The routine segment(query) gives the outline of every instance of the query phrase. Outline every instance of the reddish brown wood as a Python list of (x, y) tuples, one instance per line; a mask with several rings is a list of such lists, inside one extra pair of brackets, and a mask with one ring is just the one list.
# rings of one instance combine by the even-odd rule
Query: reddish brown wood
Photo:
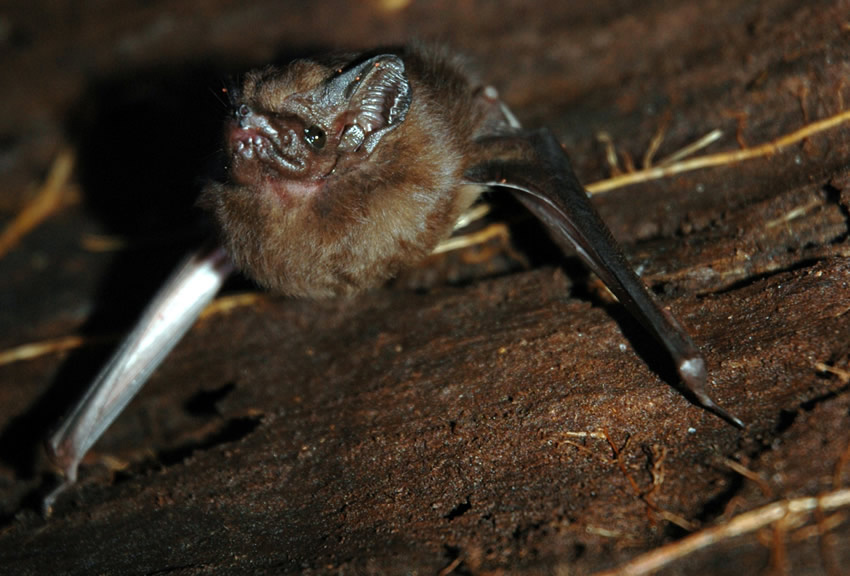
[[(674, 373), (646, 336), (571, 258), (559, 269), (528, 222), (514, 225), (512, 243), (530, 259), (531, 267), (493, 276), (491, 267), (454, 261), (359, 298), (311, 303), (260, 295), (252, 303), (202, 320), (83, 464), (80, 483), (61, 497), (50, 520), (41, 520), (33, 505), (49, 474), (36, 445), (109, 353), (107, 343), (0, 367), (0, 565), (16, 574), (429, 572), (556, 571), (587, 573), (617, 565), (695, 530), (779, 499), (815, 495), (849, 485), (847, 365), (850, 360), (850, 266), (847, 259), (850, 130), (840, 127), (821, 133), (768, 158), (697, 171), (600, 195), (596, 202), (647, 281), (688, 326), (707, 356), (716, 398), (750, 424), (743, 434), (687, 402), (676, 390)], [(666, 125), (659, 159), (719, 127), (725, 135), (704, 154), (765, 142), (844, 110), (848, 56), (846, 5), (779, 1), (768, 3), (619, 2), (546, 6), (517, 2), (414, 3), (396, 12), (386, 2), (256, 3), (252, 6), (182, 1), (164, 7), (123, 1), (110, 13), (79, 6), (73, 14), (31, 1), (10, 9), (2, 22), (2, 222), (17, 215), (60, 147), (73, 148), (79, 161), (73, 182), (83, 202), (66, 206), (0, 260), (0, 348), (72, 334), (109, 335), (123, 331), (185, 246), (197, 176), (216, 142), (218, 105), (209, 93), (227, 73), (328, 45), (360, 48), (415, 37), (440, 38), (466, 54), (529, 126), (550, 124), (562, 138), (583, 181), (596, 181), (610, 175), (596, 134), (604, 130), (638, 166), (653, 134)], [(758, 573), (771, 566), (795, 574), (826, 574), (849, 561), (847, 522), (822, 521), (819, 529), (762, 532), (722, 543), (672, 566), (668, 574)], [(110, 254), (85, 250), (85, 234), (125, 236), (131, 247)], [(465, 281), (412, 292), (406, 284), (433, 284), (441, 276)], [(756, 483), (729, 468), (734, 459), (762, 479)]]

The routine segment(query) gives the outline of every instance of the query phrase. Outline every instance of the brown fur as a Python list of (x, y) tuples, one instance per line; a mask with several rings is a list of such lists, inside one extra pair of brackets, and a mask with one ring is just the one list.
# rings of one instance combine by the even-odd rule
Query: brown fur
[[(267, 170), (241, 171), (243, 183), (211, 183), (204, 192), (203, 203), (212, 209), (220, 226), (225, 244), (236, 265), (261, 285), (289, 295), (315, 297), (354, 293), (375, 285), (425, 258), (441, 239), (449, 235), (458, 216), (472, 203), (482, 189), (462, 181), (473, 137), (482, 120), (472, 87), (459, 67), (443, 55), (419, 49), (400, 51), (413, 95), (405, 121), (385, 135), (368, 158), (334, 157), (336, 171), (324, 178), (320, 172), (289, 181), (269, 174)], [(271, 113), (285, 108), (334, 74), (334, 69), (309, 61), (299, 61), (282, 70), (268, 69), (247, 75), (241, 100)], [(317, 167), (327, 163), (317, 160)]]

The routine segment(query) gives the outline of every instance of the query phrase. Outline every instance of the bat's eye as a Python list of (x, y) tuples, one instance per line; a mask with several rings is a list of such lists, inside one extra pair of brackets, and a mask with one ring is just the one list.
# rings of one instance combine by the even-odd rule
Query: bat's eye
[(304, 139), (310, 146), (317, 150), (321, 150), (326, 144), (326, 134), (322, 129), (315, 125), (314, 125), (307, 128), (304, 133)]

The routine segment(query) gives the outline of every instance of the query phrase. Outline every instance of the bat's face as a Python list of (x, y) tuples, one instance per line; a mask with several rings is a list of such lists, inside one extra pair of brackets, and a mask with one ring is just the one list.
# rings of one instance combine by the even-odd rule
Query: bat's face
[(228, 170), (232, 183), (244, 186), (261, 186), (280, 196), (281, 201), (286, 202), (302, 188), (304, 193), (313, 192), (334, 169), (337, 158), (334, 152), (339, 146), (342, 118), (318, 100), (318, 87), (324, 80), (325, 71), (317, 66), (304, 71), (300, 84), (310, 83), (299, 91), (298, 77), (272, 70), (249, 74), (240, 92), (232, 95), (234, 102), (232, 116), (225, 127), (225, 141), (229, 158)]
[(213, 210), (222, 231), (224, 243), (237, 266), (263, 286), (287, 294), (315, 297), (354, 292), (384, 281), (402, 267), (427, 255), (441, 238), (448, 234), (457, 216), (470, 202), (456, 202), (457, 195), (472, 198), (463, 192), (460, 154), (453, 149), (450, 127), (428, 111), (428, 105), (411, 84), (401, 58), (385, 54), (353, 65), (330, 67), (310, 61), (298, 61), (285, 69), (266, 69), (249, 74), (238, 92), (232, 95), (233, 111), (225, 129), (228, 181), (209, 184), (201, 202)]
[(248, 186), (264, 186), (276, 192), (285, 203), (294, 195), (315, 193), (332, 174), (344, 171), (366, 160), (385, 136), (403, 122), (410, 105), (410, 90), (400, 61), (394, 59), (371, 61), (346, 71), (329, 69), (312, 61), (298, 61), (285, 70), (268, 69), (248, 74), (240, 93), (234, 96), (233, 116), (226, 129), (226, 141), (230, 154), (230, 173), (233, 183)]

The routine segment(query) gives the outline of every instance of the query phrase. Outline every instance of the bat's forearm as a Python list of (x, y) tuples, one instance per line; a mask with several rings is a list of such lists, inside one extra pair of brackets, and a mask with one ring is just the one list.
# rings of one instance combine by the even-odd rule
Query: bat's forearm
[(625, 307), (669, 352), (687, 389), (700, 404), (736, 426), (743, 427), (743, 422), (716, 404), (706, 392), (707, 374), (703, 358), (688, 334), (671, 313), (659, 305), (633, 270), (606, 226), (590, 202), (584, 189), (576, 178), (564, 151), (551, 133), (545, 129), (532, 132), (518, 132), (514, 135), (483, 138), (478, 140), (488, 160), (467, 171), (467, 177), (474, 181), (511, 189), (520, 201), (545, 224), (557, 242), (567, 249), (575, 249), (584, 262), (597, 274)]
[(144, 312), (136, 326), (120, 346), (81, 399), (48, 441), (47, 448), (50, 459), (62, 472), (69, 483), (76, 480), (78, 463), (139, 390), (151, 374), (193, 324), (205, 306), (210, 302), (233, 269), (223, 249), (216, 245), (204, 247), (189, 256), (175, 271)]

